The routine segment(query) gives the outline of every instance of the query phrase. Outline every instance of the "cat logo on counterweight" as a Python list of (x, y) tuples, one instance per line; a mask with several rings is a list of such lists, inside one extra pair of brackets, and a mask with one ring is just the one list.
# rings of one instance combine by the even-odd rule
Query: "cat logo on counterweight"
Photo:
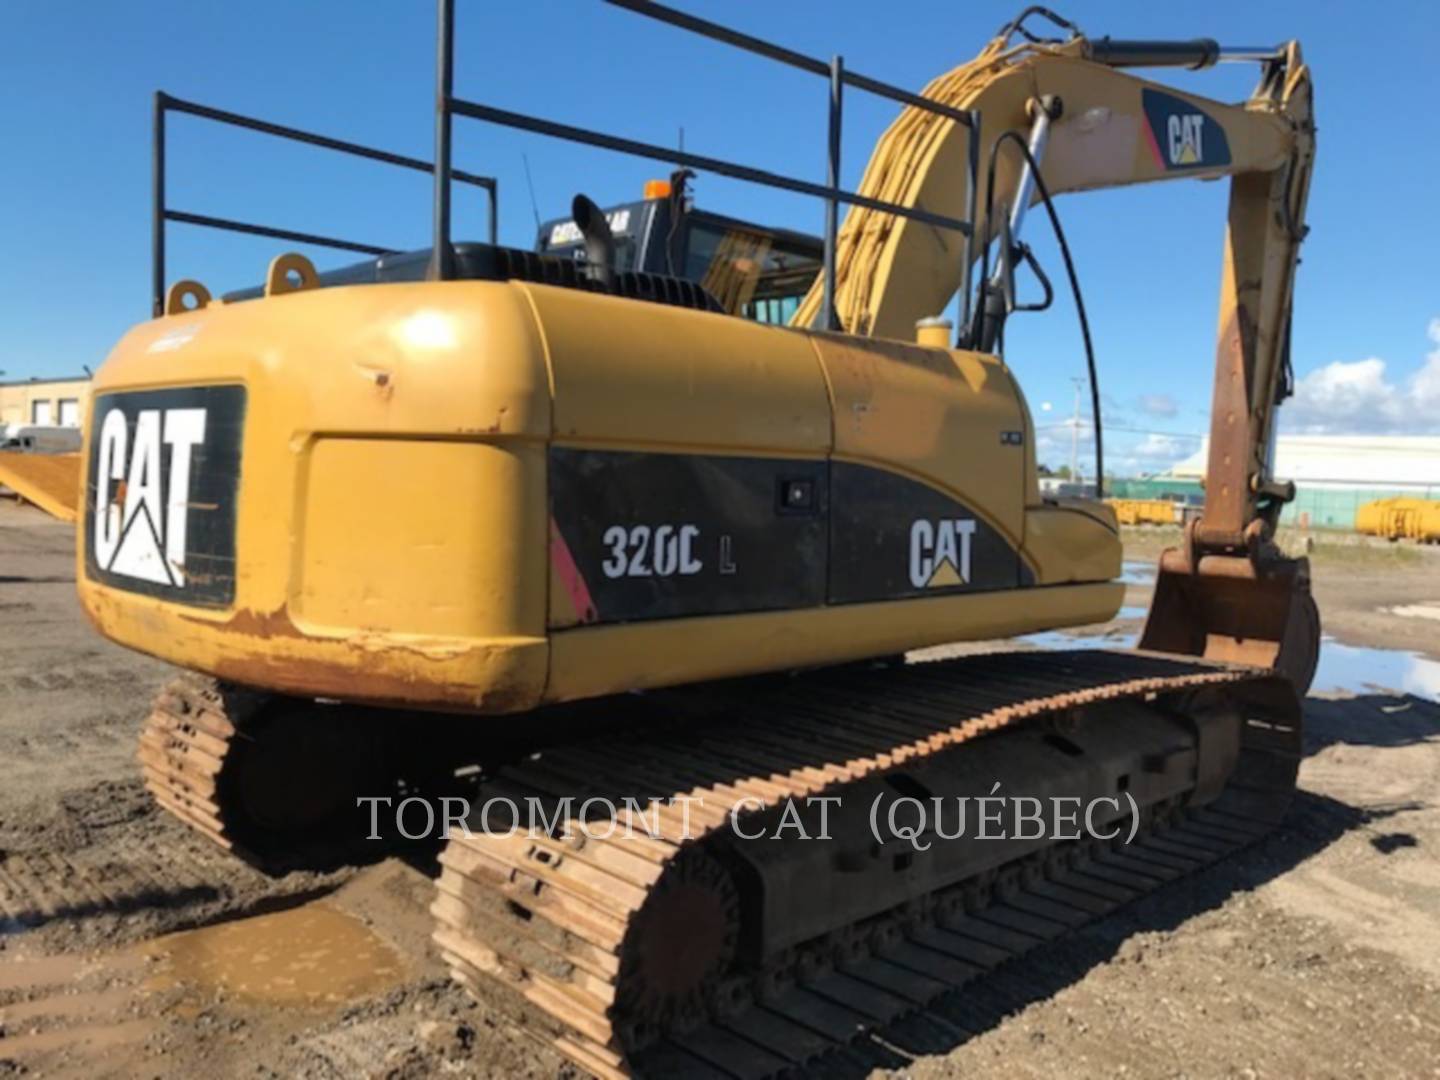
[(245, 392), (240, 386), (205, 386), (100, 394), (93, 409), (86, 504), (85, 538), (88, 573), (114, 587), (195, 604), (225, 604), (233, 598), (235, 577), (235, 524)]
[[(204, 440), (207, 413), (202, 407), (139, 411), (131, 438), (124, 411), (110, 410), (100, 433), (94, 514), (94, 548), (99, 565), (110, 572), (175, 587), (184, 587), (190, 473), (193, 448)], [(162, 471), (162, 449), (168, 450), (169, 468)]]

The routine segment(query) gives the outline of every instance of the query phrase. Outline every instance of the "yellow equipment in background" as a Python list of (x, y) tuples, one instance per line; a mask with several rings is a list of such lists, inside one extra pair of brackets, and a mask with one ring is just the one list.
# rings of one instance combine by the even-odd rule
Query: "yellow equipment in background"
[(1418, 516), (1417, 533), (1415, 538), (1427, 543), (1440, 543), (1440, 501), (1427, 501)]
[(1394, 497), (1365, 503), (1356, 511), (1355, 526), (1356, 532), (1392, 539), (1412, 539), (1427, 543), (1440, 543), (1440, 501), (1405, 497)]
[(5, 451), (0, 453), (0, 484), (11, 489), (16, 495), (62, 521), (75, 522), (80, 498), (81, 455), (77, 453), (41, 454)]
[[(459, 114), (742, 176), (741, 168), (454, 99), (452, 3), (442, 0), (434, 248), (321, 274), (295, 254), (274, 261), (263, 290), (215, 300), (195, 281), (177, 283), (96, 372), (76, 570), (81, 604), (106, 637), (194, 670), (162, 691), (141, 734), (141, 768), (158, 804), (214, 841), (271, 870), (354, 859), (375, 851), (364, 796), (480, 794), (464, 829), (451, 822), (435, 899), (436, 944), (461, 984), (504, 983), (556, 1048), (595, 1075), (775, 1075), (795, 1069), (1027, 949), (1261, 836), (1285, 814), (1301, 754), (1299, 698), (1313, 675), (1320, 634), (1305, 562), (1283, 558), (1272, 539), (1289, 487), (1269, 476), (1265, 453), (1285, 368), (1291, 296), (1314, 148), (1309, 73), (1296, 42), (1259, 50), (1088, 37), (1043, 8), (1031, 8), (970, 63), (913, 95), (643, 0), (614, 3), (711, 37), (907, 103), (867, 169), (860, 195), (817, 189), (854, 204), (798, 321), (786, 328), (737, 318), (754, 275), (699, 281), (615, 268), (613, 232), (593, 202), (575, 199), (586, 262), (449, 240), (449, 120)], [(1034, 424), (1003, 341), (1017, 270), (1040, 267), (1019, 237), (1026, 208), (1052, 191), (1231, 176), (1206, 509), (1162, 562), (1141, 652), (1001, 652), (920, 665), (897, 662), (908, 649), (1109, 620), (1125, 596), (1115, 512), (1096, 500), (1041, 497)], [(873, 835), (875, 816), (997, 792), (1111, 807), (1083, 832), (913, 844)], [(1135, 78), (1129, 66), (1203, 67), (1223, 58), (1259, 63), (1262, 81), (1248, 102), (1226, 105)], [(998, 254), (956, 344), (938, 318), (993, 240)], [(544, 827), (508, 829), (483, 816), (494, 797), (542, 816)], [(1022, 25), (1040, 16), (1071, 32), (1065, 42), (1042, 41)], [(765, 252), (738, 234), (726, 250), (754, 264)], [(750, 170), (749, 178), (815, 195), (814, 186)], [(609, 831), (589, 828), (595, 806), (619, 814)]]
[(1179, 504), (1173, 501), (1160, 499), (1141, 499), (1109, 498), (1104, 501), (1115, 511), (1119, 525), (1173, 525), (1179, 522)]

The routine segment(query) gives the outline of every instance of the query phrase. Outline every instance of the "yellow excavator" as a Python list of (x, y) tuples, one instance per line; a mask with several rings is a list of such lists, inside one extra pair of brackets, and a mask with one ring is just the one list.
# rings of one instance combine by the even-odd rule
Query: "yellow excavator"
[[(459, 982), (516, 1014), (591, 1073), (760, 1077), (806, 1067), (1023, 952), (1264, 835), (1287, 810), (1300, 754), (1300, 699), (1312, 678), (1320, 636), (1306, 565), (1276, 550), (1276, 517), (1291, 489), (1268, 470), (1276, 406), (1289, 388), (1289, 313), (1314, 149), (1310, 78), (1297, 43), (1258, 48), (1090, 37), (1045, 9), (1028, 9), (978, 56), (915, 94), (644, 0), (617, 6), (830, 78), (832, 174), (819, 186), (507, 112), (453, 97), (453, 5), (441, 0), (435, 246), (322, 276), (296, 254), (276, 258), (260, 296), (215, 299), (196, 281), (177, 282), (98, 370), (87, 438), (77, 589), (102, 635), (190, 670), (160, 693), (140, 737), (144, 778), (159, 805), (221, 845), (266, 867), (363, 856), (375, 806), (454, 790), (456, 747), (478, 748), (479, 792), (440, 855), (435, 940)], [(1113, 513), (1098, 500), (1041, 497), (1032, 419), (1003, 346), (1005, 320), (1021, 309), (1016, 275), (1044, 274), (1022, 235), (1027, 211), (1065, 192), (1152, 181), (1230, 176), (1206, 505), (1178, 548), (1165, 553), (1138, 651), (992, 651), (925, 663), (896, 660), (910, 649), (1107, 621), (1122, 604), (1121, 541)], [(613, 268), (606, 216), (577, 198), (585, 260), (449, 241), (449, 124), (459, 115), (817, 193), (828, 205), (825, 268), (788, 328), (727, 314), (698, 281)], [(902, 102), (855, 193), (837, 188), (839, 103), (848, 87)], [(1137, 78), (1133, 67), (1201, 68), (1223, 60), (1257, 64), (1260, 82), (1248, 102), (1224, 104)], [(1043, 803), (1039, 829), (985, 836), (986, 799), (999, 793)], [(537, 810), (542, 827), (494, 828), (488, 813)], [(913, 815), (971, 805), (971, 829)], [(1063, 801), (1103, 809), (1071, 833)], [(937, 318), (960, 292), (958, 329)]]

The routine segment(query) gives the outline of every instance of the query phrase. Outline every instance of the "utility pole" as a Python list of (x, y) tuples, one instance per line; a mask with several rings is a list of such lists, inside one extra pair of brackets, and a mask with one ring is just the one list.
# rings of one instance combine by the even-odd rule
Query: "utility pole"
[(1070, 470), (1071, 483), (1080, 483), (1080, 478), (1078, 470), (1078, 441), (1080, 417), (1081, 398), (1084, 381), (1078, 377), (1071, 377), (1075, 388), (1074, 408), (1072, 420), (1072, 440)]

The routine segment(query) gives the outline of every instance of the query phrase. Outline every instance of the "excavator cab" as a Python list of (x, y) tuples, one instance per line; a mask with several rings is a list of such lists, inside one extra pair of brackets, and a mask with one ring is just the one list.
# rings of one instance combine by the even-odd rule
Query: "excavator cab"
[[(821, 271), (824, 247), (820, 238), (788, 229), (764, 226), (696, 208), (686, 191), (688, 171), (682, 169), (668, 179), (647, 182), (644, 200), (607, 207), (603, 212), (613, 239), (613, 268), (617, 271), (639, 271), (687, 279), (705, 288), (726, 312), (766, 324), (787, 324)], [(584, 236), (574, 217), (548, 220), (539, 226), (535, 252), (585, 262), (588, 255)]]

